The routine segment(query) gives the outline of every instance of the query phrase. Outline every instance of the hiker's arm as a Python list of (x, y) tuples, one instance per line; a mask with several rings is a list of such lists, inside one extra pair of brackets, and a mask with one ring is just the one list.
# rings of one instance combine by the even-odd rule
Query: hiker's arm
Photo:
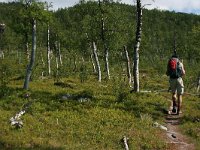
[(183, 63), (182, 65), (182, 73), (183, 77), (185, 75), (185, 71)]

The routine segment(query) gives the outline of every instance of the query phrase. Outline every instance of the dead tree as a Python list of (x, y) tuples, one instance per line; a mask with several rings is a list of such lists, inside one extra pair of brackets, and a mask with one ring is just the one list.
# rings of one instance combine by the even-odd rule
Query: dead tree
[(129, 138), (128, 139), (125, 135), (122, 140), (124, 145), (125, 150), (129, 150), (128, 142)]
[[(5, 24), (3, 23), (1, 24), (0, 25), (0, 42), (1, 44), (3, 39), (2, 38), (2, 37), (5, 30)], [(4, 58), (4, 53), (2, 49), (1, 50), (2, 46), (1, 48), (2, 45), (0, 44), (0, 58), (4, 59), (2, 58)]]
[(92, 50), (91, 53), (90, 57), (92, 62), (93, 72), (96, 73), (97, 73), (96, 67), (94, 59), (95, 55), (94, 57), (93, 47), (93, 43), (89, 40), (89, 37), (87, 33), (85, 34), (86, 36), (89, 44), (89, 48)]
[(94, 73), (97, 73), (96, 66), (94, 62), (94, 55), (93, 52), (90, 56), (92, 62), (93, 70)]
[(126, 58), (127, 64), (127, 74), (129, 82), (130, 87), (132, 83), (132, 79), (131, 70), (130, 68), (131, 68), (129, 55), (127, 49), (126, 45), (125, 47), (124, 45), (124, 50)]
[(56, 41), (54, 45), (56, 46), (54, 46), (55, 48), (55, 53), (56, 67), (56, 76), (58, 76), (59, 72), (59, 53), (58, 46), (58, 42)]
[(200, 77), (198, 77), (197, 82), (197, 94), (199, 92), (200, 86)]
[(61, 45), (59, 41), (58, 44), (58, 54), (60, 66), (62, 66), (63, 62), (62, 61), (61, 49)]
[(24, 84), (23, 88), (26, 89), (28, 89), (28, 87), (31, 75), (35, 60), (36, 46), (36, 20), (34, 19), (32, 19), (32, 46), (31, 57), (29, 65), (27, 66), (27, 70)]
[(93, 42), (93, 54), (95, 58), (95, 61), (98, 73), (98, 81), (101, 82), (101, 70), (99, 60), (98, 61), (97, 48), (95, 42)]
[[(49, 77), (51, 74), (51, 52), (52, 54), (50, 47), (50, 31), (49, 20), (47, 23), (47, 59), (48, 73)], [(50, 3), (46, 2), (45, 1), (46, 7), (46, 9), (48, 12), (50, 7), (51, 9), (52, 5), (50, 1)]]
[(52, 74), (51, 73), (51, 58), (50, 57), (51, 53), (50, 46), (50, 41), (49, 43), (50, 39), (50, 35), (49, 24), (47, 26), (47, 57), (48, 71), (48, 75)]
[(3, 34), (5, 30), (5, 24), (3, 23), (1, 24), (0, 25), (0, 34)]
[(142, 13), (141, 0), (137, 0), (137, 21), (136, 36), (136, 42), (134, 48), (134, 66), (133, 70), (134, 78), (134, 90), (135, 92), (139, 92), (139, 51), (141, 42), (142, 28)]

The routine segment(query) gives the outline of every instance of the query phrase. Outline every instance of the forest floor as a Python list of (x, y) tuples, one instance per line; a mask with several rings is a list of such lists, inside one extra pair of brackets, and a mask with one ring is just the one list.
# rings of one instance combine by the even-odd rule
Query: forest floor
[(167, 126), (166, 124), (166, 126), (168, 130), (166, 133), (167, 141), (172, 147), (174, 147), (175, 150), (195, 150), (195, 146), (194, 145), (186, 136), (182, 134), (179, 127), (181, 118), (184, 115), (182, 114), (180, 115), (166, 115), (165, 119), (166, 121)]
[[(1, 91), (4, 92), (0, 98), (0, 149), (39, 149), (43, 150), (50, 149), (64, 150), (69, 149), (115, 149), (117, 150), (124, 149), (124, 145), (121, 140), (124, 136), (129, 138), (128, 144), (130, 149), (153, 150), (157, 149), (162, 150), (195, 150), (200, 148), (200, 99), (194, 96), (184, 95), (183, 106), (184, 113), (180, 116), (176, 115), (167, 115), (166, 110), (170, 103), (170, 93), (165, 92), (161, 93), (130, 93), (130, 90), (124, 80), (117, 79), (110, 81), (104, 81), (101, 83), (96, 83), (96, 78), (91, 78), (83, 83), (77, 78), (62, 78), (62, 82), (56, 82), (52, 79), (38, 80), (30, 82), (30, 90), (26, 91), (21, 88), (23, 84), (23, 80), (12, 80), (10, 84)], [(22, 117), (23, 124), (23, 128), (16, 128), (10, 125), (9, 119), (23, 108), (28, 102), (33, 102), (27, 111)], [(149, 84), (143, 85), (144, 89), (152, 89), (156, 87), (158, 89), (167, 89), (167, 83), (160, 85), (162, 79), (156, 77), (156, 81), (148, 80), (143, 82)], [(156, 122), (165, 126), (168, 131), (154, 127)], [(29, 98), (24, 97), (28, 94)]]

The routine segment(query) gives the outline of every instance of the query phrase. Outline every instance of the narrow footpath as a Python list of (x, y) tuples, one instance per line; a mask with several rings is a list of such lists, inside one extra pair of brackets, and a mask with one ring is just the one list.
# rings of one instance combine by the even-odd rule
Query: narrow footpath
[(179, 129), (180, 121), (180, 120), (182, 116), (182, 114), (180, 115), (166, 115), (165, 119), (166, 121), (166, 126), (168, 130), (166, 133), (167, 139), (167, 141), (170, 145), (170, 147), (173, 147), (173, 150), (195, 150), (195, 148), (194, 144), (192, 144), (186, 136), (181, 133)]

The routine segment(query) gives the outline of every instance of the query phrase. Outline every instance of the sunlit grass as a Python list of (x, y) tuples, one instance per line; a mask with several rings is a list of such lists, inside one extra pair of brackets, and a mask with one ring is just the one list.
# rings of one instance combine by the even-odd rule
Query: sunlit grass
[[(130, 89), (128, 85), (123, 79), (117, 78), (113, 78), (109, 81), (105, 81), (98, 83), (95, 78), (88, 79), (82, 84), (78, 78), (67, 77), (69, 78), (62, 78), (61, 83), (56, 85), (53, 79), (36, 80), (30, 83), (30, 90), (25, 92), (22, 88), (23, 80), (12, 80), (8, 86), (10, 90), (9, 94), (3, 97), (0, 102), (0, 135), (0, 148), (25, 149), (112, 149), (124, 149), (123, 144), (121, 140), (123, 136), (127, 136), (130, 149), (146, 149), (150, 150), (159, 149), (171, 149), (165, 142), (164, 131), (152, 126), (154, 122), (159, 122), (164, 124), (164, 111), (168, 108), (169, 102), (162, 94), (154, 93), (130, 93)], [(187, 97), (188, 101), (184, 101), (184, 116), (181, 127), (184, 133), (190, 135), (195, 141), (199, 140), (198, 134), (194, 131), (199, 129), (199, 122), (193, 122), (191, 118), (198, 118), (199, 110), (197, 98), (191, 98)], [(19, 112), (28, 101), (32, 101), (33, 103), (22, 118), (24, 125), (22, 129), (16, 129), (10, 125), (9, 120), (15, 113)], [(149, 78), (144, 82), (149, 82), (149, 88), (158, 88), (157, 85), (164, 88), (168, 86), (167, 81), (161, 84), (162, 79), (149, 80)], [(68, 99), (64, 99), (61, 97), (68, 94), (73, 96)], [(79, 101), (80, 97), (86, 97), (86, 101)], [(29, 98), (23, 97), (26, 92), (30, 94)], [(145, 88), (142, 83), (143, 90)]]

